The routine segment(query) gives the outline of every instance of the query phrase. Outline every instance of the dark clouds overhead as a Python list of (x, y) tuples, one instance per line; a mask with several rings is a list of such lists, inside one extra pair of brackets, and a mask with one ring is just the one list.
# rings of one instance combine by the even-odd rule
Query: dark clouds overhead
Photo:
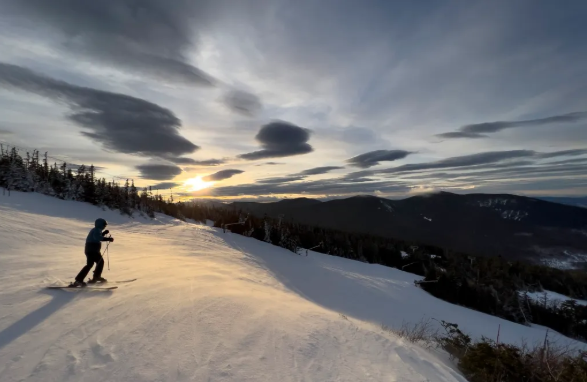
[(566, 166), (543, 164), (535, 164), (531, 166), (523, 166), (507, 168), (500, 168), (477, 171), (473, 168), (457, 169), (451, 172), (433, 173), (425, 173), (418, 175), (401, 176), (403, 180), (427, 180), (427, 183), (432, 182), (441, 182), (445, 180), (451, 180), (459, 182), (463, 185), (471, 184), (476, 185), (483, 184), (489, 182), (500, 181), (504, 183), (513, 182), (521, 180), (538, 180), (556, 177), (559, 182), (572, 180), (586, 182), (587, 178), (585, 175), (587, 172), (587, 163), (582, 164)]
[[(587, 181), (587, 157), (561, 160), (552, 162), (545, 159), (587, 155), (587, 150), (564, 150), (547, 153), (542, 153), (528, 150), (512, 152), (484, 153), (477, 157), (473, 156), (456, 157), (441, 161), (409, 165), (376, 171), (372, 171), (370, 175), (393, 175), (394, 180), (398, 178), (404, 181), (413, 182), (424, 181), (428, 186), (445, 185), (447, 181), (458, 188), (472, 186), (487, 188), (493, 192), (499, 191), (499, 184), (506, 189), (511, 189), (511, 182), (517, 182), (530, 189), (540, 186), (545, 188), (545, 182), (558, 182), (565, 187), (579, 187), (581, 183)], [(446, 171), (442, 172), (434, 171), (441, 168)], [(516, 157), (524, 160), (511, 160)], [(366, 175), (358, 173), (354, 176)]]
[(341, 130), (341, 139), (346, 143), (353, 145), (363, 146), (380, 144), (383, 140), (381, 136), (374, 131), (370, 129), (361, 127), (348, 127)]
[(194, 27), (204, 22), (212, 2), (200, 0), (193, 1), (185, 0), (164, 1), (154, 0), (110, 0), (90, 1), (68, 0), (5, 0), (3, 12), (15, 22), (23, 17), (60, 34), (62, 40), (55, 43), (80, 57), (99, 61), (126, 70), (143, 72), (151, 76), (171, 81), (196, 85), (211, 85), (215, 82), (210, 76), (188, 62), (187, 58), (188, 50), (196, 48), (195, 40), (197, 36)]
[(208, 182), (213, 181), (219, 181), (223, 180), (228, 179), (238, 174), (240, 174), (244, 172), (244, 171), (236, 169), (229, 169), (220, 171), (217, 172), (209, 175), (202, 178), (203, 180)]
[(240, 155), (240, 159), (253, 160), (278, 157), (285, 157), (311, 153), (314, 149), (307, 143), (310, 137), (310, 130), (298, 126), (284, 121), (276, 121), (263, 126), (255, 137), (264, 149), (262, 150)]
[(536, 152), (529, 150), (512, 150), (510, 151), (505, 151), (487, 152), (476, 154), (447, 158), (439, 161), (415, 164), (408, 164), (388, 169), (380, 170), (377, 173), (394, 173), (408, 171), (463, 167), (479, 165), (491, 163), (495, 163), (507, 160), (534, 156)]
[(257, 96), (247, 92), (239, 90), (231, 90), (224, 96), (223, 101), (226, 106), (231, 110), (237, 113), (242, 114), (246, 116), (253, 116), (257, 114), (262, 108), (261, 100)]
[(20, 66), (0, 63), (0, 84), (36, 94), (58, 102), (65, 103), (71, 111), (67, 118), (83, 128), (82, 134), (91, 139), (102, 144), (108, 149), (122, 153), (144, 156), (171, 158), (177, 158), (182, 155), (195, 152), (199, 147), (180, 135), (179, 130), (181, 122), (172, 111), (145, 100), (121, 94), (77, 86), (41, 75)]
[[(587, 150), (576, 149), (543, 153), (530, 150), (519, 150), (491, 152), (448, 158), (438, 161), (416, 164), (410, 164), (389, 169), (360, 171), (347, 174), (339, 178), (321, 180), (309, 182), (303, 181), (303, 176), (293, 176), (261, 179), (255, 183), (242, 185), (221, 187), (211, 191), (218, 196), (307, 194), (308, 195), (342, 195), (407, 193), (411, 188), (423, 186), (433, 189), (449, 189), (456, 190), (473, 186), (497, 192), (501, 189), (513, 190), (520, 187), (532, 190), (553, 188), (553, 177), (565, 187), (572, 188), (583, 187), (587, 182), (587, 158), (576, 158), (555, 162), (545, 162), (545, 159), (587, 155)], [(394, 174), (392, 180), (370, 178)], [(434, 171), (442, 168), (444, 172)]]
[(412, 153), (407, 151), (401, 150), (377, 150), (366, 153), (357, 156), (349, 159), (346, 161), (352, 166), (362, 168), (368, 168), (377, 165), (381, 162), (386, 161), (393, 161), (405, 158)]
[(440, 134), (436, 135), (442, 138), (482, 138), (489, 137), (485, 134), (493, 133), (507, 129), (546, 125), (557, 124), (567, 124), (577, 122), (587, 118), (587, 112), (575, 112), (566, 114), (553, 116), (539, 119), (516, 121), (506, 121), (490, 122), (467, 125), (460, 128), (459, 131)]
[(344, 169), (344, 167), (338, 166), (325, 166), (323, 167), (318, 167), (310, 169), (305, 170), (299, 173), (299, 175), (309, 176), (310, 175), (316, 175), (325, 174), (332, 171), (340, 169)]
[(208, 160), (195, 160), (193, 163), (193, 164), (201, 166), (217, 166), (225, 163), (225, 160), (221, 159), (210, 159)]
[(573, 149), (571, 150), (565, 150), (546, 153), (543, 153), (537, 154), (537, 157), (546, 159), (564, 156), (576, 156), (587, 155), (587, 149)]
[(457, 138), (469, 138), (471, 139), (486, 138), (489, 136), (488, 135), (477, 133), (471, 132), (458, 131), (454, 132), (450, 132), (439, 134), (437, 134), (438, 137), (450, 139)]
[[(583, 153), (545, 153), (549, 150), (576, 149), (585, 141), (585, 103), (587, 88), (579, 80), (587, 76), (585, 1), (571, 0), (562, 5), (552, 2), (443, 2), (432, 6), (414, 2), (374, 1), (366, 4), (344, 0), (338, 6), (322, 1), (122, 0), (0, 0), (0, 50), (5, 61), (25, 65), (69, 82), (64, 86), (58, 81), (21, 80), (17, 86), (69, 105), (70, 119), (101, 146), (113, 151), (155, 158), (197, 171), (203, 166), (224, 164), (224, 160), (197, 160), (189, 158), (198, 147), (179, 136), (181, 122), (170, 111), (153, 104), (165, 105), (185, 118), (185, 126), (206, 126), (206, 132), (192, 132), (208, 145), (209, 158), (240, 156), (248, 160), (296, 155), (317, 151), (312, 155), (286, 159), (283, 167), (266, 168), (245, 164), (252, 178), (268, 187), (295, 183), (298, 191), (366, 192), (376, 185), (387, 187), (381, 180), (442, 174), (426, 183), (468, 179), (472, 183), (507, 175), (551, 176), (553, 184), (565, 184), (557, 174), (580, 174)], [(9, 92), (0, 92), (0, 124), (13, 130), (14, 137), (0, 137), (37, 146), (45, 143), (54, 155), (65, 155), (78, 144), (89, 151), (83, 158), (119, 161), (120, 155), (98, 158), (90, 145), (71, 135), (72, 126), (62, 123), (59, 110)], [(228, 110), (246, 116), (281, 118), (312, 129), (315, 133), (274, 138), (258, 133), (258, 147), (245, 149), (253, 121), (228, 115)], [(330, 165), (352, 165), (357, 171), (333, 182), (305, 182), (312, 169), (297, 174), (301, 169)], [(417, 152), (398, 163), (385, 163), (399, 158), (377, 158), (372, 152), (395, 147)], [(95, 89), (102, 86), (133, 89), (139, 99), (68, 85), (80, 83)], [(436, 126), (453, 126), (439, 136), (451, 141), (430, 147), (430, 136), (439, 132)], [(513, 157), (483, 153), (527, 148), (525, 156)], [(264, 106), (258, 97), (235, 89), (250, 89), (263, 97)], [(183, 86), (212, 85), (215, 89), (187, 89)], [(483, 138), (508, 136), (507, 142)], [(59, 133), (71, 139), (61, 146)], [(457, 138), (466, 139), (468, 145), (456, 145)], [(548, 171), (543, 163), (556, 161)], [(211, 103), (224, 95), (221, 105)]]
[(172, 158), (174, 157), (170, 158), (165, 158), (172, 162), (176, 164), (180, 164), (184, 165), (191, 164), (196, 164), (196, 161), (193, 159), (192, 158), (180, 157)]
[(390, 181), (386, 181), (358, 183), (345, 183), (338, 180), (319, 180), (310, 182), (292, 183), (285, 182), (275, 183), (258, 183), (220, 187), (210, 190), (215, 196), (263, 195), (270, 195), (275, 194), (280, 195), (297, 194), (320, 195), (340, 195), (359, 194), (386, 193), (405, 192), (409, 191), (410, 186), (404, 182)]
[(190, 158), (166, 158), (170, 161), (177, 164), (184, 164), (200, 166), (217, 166), (225, 163), (225, 160), (221, 159), (198, 160), (197, 160)]
[(142, 178), (146, 179), (157, 180), (169, 180), (182, 173), (182, 169), (178, 167), (173, 165), (153, 164), (144, 164), (136, 166), (136, 168), (140, 173)]
[(265, 165), (270, 166), (283, 165), (286, 163), (280, 162), (267, 162), (265, 163), (258, 164), (255, 166), (267, 166)]
[(181, 185), (181, 183), (171, 182), (162, 182), (149, 186), (153, 189), (156, 190), (160, 190), (169, 189), (177, 187)]
[(293, 175), (291, 176), (267, 178), (266, 178), (258, 180), (257, 183), (264, 184), (279, 184), (292, 182), (299, 181), (300, 181), (306, 178), (303, 176), (299, 176)]
[(280, 184), (294, 182), (303, 180), (307, 177), (313, 175), (318, 175), (325, 174), (331, 171), (339, 169), (344, 169), (344, 167), (336, 166), (326, 166), (322, 167), (318, 167), (305, 170), (298, 173), (286, 176), (280, 177), (265, 178), (257, 180), (257, 183), (264, 184)]
[(587, 157), (583, 158), (576, 158), (563, 160), (559, 160), (547, 163), (553, 165), (567, 164), (584, 163), (584, 162), (587, 163)]

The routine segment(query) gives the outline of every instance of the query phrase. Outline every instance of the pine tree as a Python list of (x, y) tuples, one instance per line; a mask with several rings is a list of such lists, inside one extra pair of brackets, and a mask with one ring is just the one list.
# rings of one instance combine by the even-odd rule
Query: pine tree
[(264, 223), (264, 241), (268, 243), (272, 243), (271, 238), (271, 230), (272, 232), (271, 226), (268, 220), (265, 220)]

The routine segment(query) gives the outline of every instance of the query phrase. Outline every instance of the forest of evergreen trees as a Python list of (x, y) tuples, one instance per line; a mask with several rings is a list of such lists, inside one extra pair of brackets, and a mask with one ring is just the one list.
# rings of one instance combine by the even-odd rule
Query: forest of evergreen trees
[(59, 165), (55, 162), (50, 165), (46, 152), (41, 160), (38, 151), (27, 152), (25, 157), (14, 147), (7, 147), (0, 144), (0, 187), (4, 187), (4, 193), (12, 191), (31, 192), (36, 192), (66, 200), (82, 201), (115, 209), (130, 215), (134, 211), (141, 211), (152, 217), (155, 212), (165, 212), (169, 209), (175, 210), (173, 204), (166, 201), (159, 195), (153, 196), (149, 190), (145, 189), (139, 193), (133, 182), (126, 181), (123, 185), (113, 182), (108, 182), (103, 178), (97, 178), (95, 174), (95, 166), (76, 166), (75, 172), (65, 161)]
[(75, 170), (66, 164), (49, 163), (46, 153), (41, 159), (37, 150), (23, 155), (15, 148), (0, 147), (0, 186), (5, 194), (11, 191), (36, 192), (62, 199), (86, 202), (120, 211), (131, 216), (137, 213), (153, 217), (155, 213), (162, 213), (182, 220), (189, 219), (204, 222), (208, 219), (214, 221), (216, 227), (223, 227), (233, 232), (284, 247), (303, 256), (303, 248), (317, 247), (316, 251), (359, 261), (398, 268), (425, 277), (424, 282), (417, 284), (432, 295), (447, 301), (523, 324), (540, 324), (572, 337), (587, 340), (587, 308), (570, 300), (563, 303), (530, 300), (524, 291), (549, 290), (577, 298), (587, 298), (587, 276), (584, 271), (566, 271), (495, 257), (477, 257), (453, 252), (444, 248), (369, 235), (344, 232), (296, 223), (286, 217), (278, 219), (248, 215), (227, 206), (198, 202), (174, 202), (172, 197), (166, 199), (161, 195), (154, 195), (150, 189), (138, 190), (131, 179), (120, 184), (97, 177), (94, 166), (76, 166)]
[(273, 243), (297, 252), (298, 248), (310, 248), (318, 246), (317, 251), (354, 260), (397, 268), (425, 277), (423, 282), (414, 282), (431, 294), (446, 301), (493, 315), (518, 323), (528, 325), (532, 323), (542, 325), (574, 338), (587, 340), (587, 308), (570, 299), (563, 302), (529, 298), (527, 292), (548, 290), (579, 299), (587, 298), (587, 274), (582, 270), (568, 271), (517, 261), (510, 261), (501, 257), (476, 257), (439, 247), (369, 235), (344, 232), (301, 224), (285, 219), (275, 219), (245, 216), (241, 211), (228, 209), (217, 214), (216, 226), (220, 227), (225, 222), (245, 221), (243, 225), (231, 226), (231, 231)]

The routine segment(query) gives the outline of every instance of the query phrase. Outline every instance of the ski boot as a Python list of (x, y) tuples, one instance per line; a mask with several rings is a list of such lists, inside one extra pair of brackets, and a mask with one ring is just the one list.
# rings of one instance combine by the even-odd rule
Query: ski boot
[(85, 287), (88, 285), (85, 282), (76, 280), (72, 283), (70, 283), (69, 287)]
[(105, 278), (101, 277), (95, 277), (89, 280), (88, 279), (88, 284), (102, 283), (106, 283), (108, 281)]

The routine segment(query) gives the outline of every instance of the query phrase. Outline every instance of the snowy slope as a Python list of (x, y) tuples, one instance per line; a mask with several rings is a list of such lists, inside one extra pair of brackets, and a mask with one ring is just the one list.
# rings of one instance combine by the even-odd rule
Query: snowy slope
[(546, 294), (547, 305), (552, 303), (561, 304), (566, 301), (571, 300), (576, 301), (578, 305), (587, 305), (587, 301), (583, 300), (576, 299), (560, 294), (556, 292), (546, 290), (542, 292), (528, 292), (528, 297), (532, 300), (543, 303)]
[[(543, 328), (529, 328), (446, 303), (431, 296), (412, 285), (416, 276), (393, 269), (310, 252), (308, 257), (296, 255), (279, 247), (205, 226), (181, 222), (161, 215), (153, 221), (141, 218), (132, 219), (82, 203), (62, 201), (36, 194), (13, 193), (12, 197), (0, 196), (0, 381), (354, 381), (460, 381), (465, 381), (442, 356), (406, 342), (380, 329), (380, 325), (397, 326), (404, 321), (416, 321), (425, 316), (459, 323), (466, 332), (494, 337), (500, 323), (502, 341), (516, 341), (522, 337), (531, 340), (541, 340), (545, 334)], [(47, 290), (42, 287), (70, 282), (84, 264), (83, 243), (88, 230), (98, 216), (106, 218), (115, 241), (110, 247), (110, 271), (105, 269), (104, 276), (110, 280), (139, 279), (114, 291), (88, 291)]]

